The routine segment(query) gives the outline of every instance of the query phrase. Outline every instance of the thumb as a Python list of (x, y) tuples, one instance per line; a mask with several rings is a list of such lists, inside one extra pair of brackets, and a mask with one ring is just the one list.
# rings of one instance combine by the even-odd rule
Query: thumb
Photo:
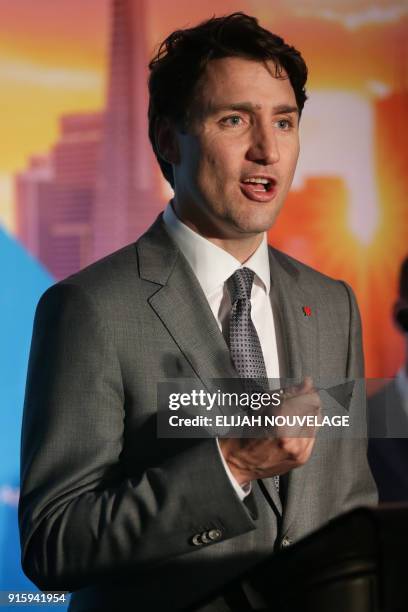
[(312, 392), (315, 390), (313, 380), (311, 376), (305, 376), (302, 382), (299, 386), (298, 389), (299, 393), (303, 394)]
[(313, 379), (309, 376), (305, 376), (301, 383), (298, 384), (291, 387), (286, 388), (284, 391), (284, 395), (285, 399), (289, 399), (296, 396), (304, 394), (313, 392), (314, 388)]

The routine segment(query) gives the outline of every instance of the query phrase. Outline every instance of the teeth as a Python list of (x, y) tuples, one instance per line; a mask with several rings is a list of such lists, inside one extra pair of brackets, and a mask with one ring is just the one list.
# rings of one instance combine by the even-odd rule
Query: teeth
[(255, 177), (253, 178), (249, 178), (244, 181), (246, 183), (257, 183), (266, 185), (267, 184), (270, 182), (268, 179)]

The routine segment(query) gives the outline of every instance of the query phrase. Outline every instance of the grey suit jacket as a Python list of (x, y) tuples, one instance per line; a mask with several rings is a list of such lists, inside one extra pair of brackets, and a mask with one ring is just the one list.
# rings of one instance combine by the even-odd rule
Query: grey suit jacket
[[(309, 463), (289, 473), (285, 508), (267, 479), (263, 493), (257, 482), (246, 504), (240, 501), (228, 479), (213, 439), (171, 440), (157, 438), (155, 426), (158, 382), (179, 377), (191, 377), (203, 381), (236, 376), (227, 346), (191, 268), (168, 235), (160, 216), (150, 230), (136, 242), (48, 289), (37, 308), (29, 365), (22, 435), (21, 498), (19, 511), (23, 567), (27, 575), (42, 589), (73, 590), (71, 610), (179, 610), (196, 603), (279, 548), (283, 542), (293, 542), (350, 508), (376, 502), (376, 492), (366, 460), (366, 444), (362, 439), (318, 439)], [(305, 376), (341, 378), (363, 377), (360, 319), (353, 293), (346, 284), (330, 279), (276, 250), (270, 249), (271, 279), (277, 330), (281, 332), (284, 352), (282, 365), (287, 376), (299, 379)], [(193, 535), (214, 528), (222, 534), (220, 540), (197, 547), (192, 542)], [(360, 397), (352, 397), (350, 415), (365, 410)], [(312, 316), (306, 318), (302, 309), (305, 304), (312, 309)]]

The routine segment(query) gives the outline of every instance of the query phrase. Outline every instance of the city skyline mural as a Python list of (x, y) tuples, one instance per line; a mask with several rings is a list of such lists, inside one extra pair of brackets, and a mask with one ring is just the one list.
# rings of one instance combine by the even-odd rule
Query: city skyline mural
[(147, 63), (159, 41), (174, 28), (194, 23), (211, 15), (240, 10), (256, 15), (263, 24), (300, 48), (309, 66), (308, 98), (301, 123), (302, 151), (292, 190), (269, 239), (271, 243), (323, 272), (349, 282), (356, 292), (362, 313), (367, 371), (368, 376), (392, 376), (403, 357), (403, 345), (390, 316), (397, 288), (398, 265), (408, 250), (406, 150), (407, 120), (407, 11), (404, 2), (335, 1), (289, 2), (276, 1), (212, 2), (197, 6), (182, 0), (172, 4), (137, 0), (73, 2), (39, 2), (35, 8), (23, 0), (12, 4), (0, 0), (2, 38), (0, 76), (5, 93), (6, 111), (0, 118), (3, 141), (0, 160), (0, 223), (58, 280), (141, 235), (172, 195), (153, 158), (146, 135)]

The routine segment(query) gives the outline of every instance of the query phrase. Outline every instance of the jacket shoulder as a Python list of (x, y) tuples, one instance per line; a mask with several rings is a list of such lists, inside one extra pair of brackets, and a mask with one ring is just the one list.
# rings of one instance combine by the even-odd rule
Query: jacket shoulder
[(74, 274), (62, 280), (58, 284), (68, 284), (80, 286), (87, 288), (93, 288), (100, 285), (112, 285), (123, 282), (130, 274), (133, 278), (138, 275), (138, 265), (137, 258), (136, 243), (132, 243), (96, 261)]
[(351, 302), (355, 302), (354, 292), (348, 283), (341, 279), (336, 279), (323, 273), (312, 267), (281, 251), (269, 245), (270, 257), (276, 260), (280, 265), (291, 277), (296, 278), (300, 285), (304, 287), (306, 290), (331, 295), (341, 300), (346, 299)]
[(314, 281), (329, 285), (335, 285), (342, 281), (329, 276), (285, 253), (269, 245), (269, 252), (287, 272), (293, 276), (298, 276), (300, 281), (304, 277), (309, 279), (313, 279)]
[(111, 308), (130, 300), (134, 301), (138, 291), (140, 276), (138, 270), (138, 263), (136, 247), (136, 243), (132, 243), (84, 268), (78, 272), (63, 279), (49, 287), (41, 297), (40, 304), (46, 302), (65, 302), (73, 297), (93, 303), (96, 308), (107, 306)]

